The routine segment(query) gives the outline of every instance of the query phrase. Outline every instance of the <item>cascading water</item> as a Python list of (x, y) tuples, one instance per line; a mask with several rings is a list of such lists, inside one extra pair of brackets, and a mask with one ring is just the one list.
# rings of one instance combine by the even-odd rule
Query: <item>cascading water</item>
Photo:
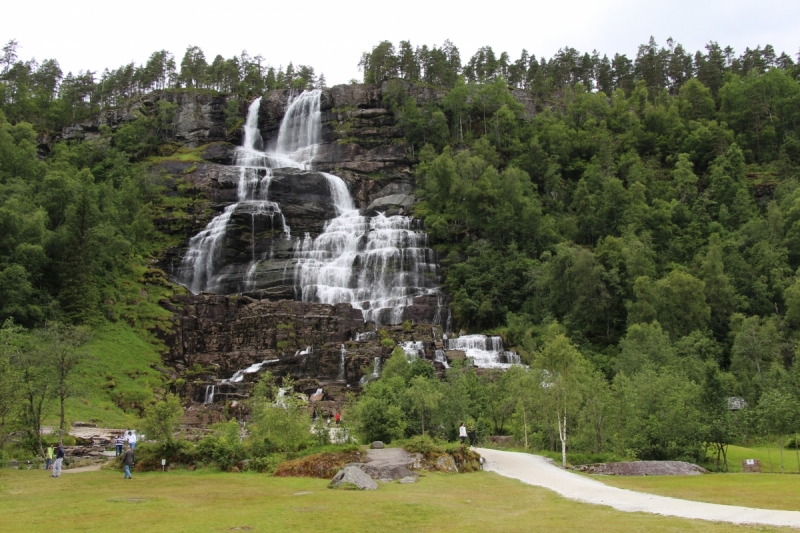
[(421, 341), (407, 341), (400, 344), (409, 363), (418, 358), (425, 358), (425, 344)]
[(346, 381), (346, 349), (344, 344), (341, 344), (340, 357), (340, 363), (339, 370), (337, 378), (340, 381)]
[(204, 404), (209, 404), (213, 403), (215, 391), (215, 385), (208, 385), (206, 388), (204, 399)]
[(447, 360), (446, 353), (444, 350), (437, 349), (435, 352), (434, 360), (437, 362), (441, 363), (446, 369), (449, 369), (449, 365)]
[(239, 383), (243, 381), (245, 374), (257, 373), (265, 366), (271, 363), (274, 363), (280, 361), (277, 359), (273, 359), (269, 360), (266, 360), (259, 363), (255, 363), (244, 369), (238, 370), (234, 374), (231, 378), (223, 380), (222, 383), (225, 384)]
[(447, 350), (457, 350), (465, 352), (466, 357), (470, 358), (475, 366), (481, 368), (497, 368), (506, 369), (511, 366), (520, 364), (520, 360), (519, 356), (516, 352), (504, 350), (502, 338), (498, 336), (471, 335), (467, 335), (452, 339), (445, 339), (443, 342)]
[[(261, 97), (250, 105), (244, 127), (244, 138), (242, 147), (237, 148), (235, 155), (235, 164), (239, 169), (239, 179), (237, 191), (238, 201), (225, 208), (224, 212), (213, 219), (206, 228), (190, 240), (188, 250), (181, 264), (180, 280), (194, 293), (205, 291), (216, 291), (229, 273), (227, 268), (220, 268), (229, 223), (235, 212), (250, 214), (252, 239), (255, 240), (256, 218), (269, 217), (271, 230), (275, 230), (276, 217), (280, 219), (280, 231), (286, 239), (291, 239), (290, 230), (278, 204), (267, 199), (272, 173), (278, 158), (281, 166), (303, 166), (287, 157), (276, 158), (261, 151), (263, 143), (257, 125)], [(255, 247), (254, 242), (251, 264), (245, 279), (245, 285), (253, 285), (256, 264)], [(248, 290), (251, 286), (242, 286), (240, 290)]]
[[(331, 304), (348, 303), (362, 311), (365, 321), (373, 320), (378, 324), (395, 324), (402, 321), (404, 308), (412, 304), (414, 297), (438, 292), (439, 271), (435, 252), (427, 246), (427, 236), (415, 220), (406, 216), (363, 215), (355, 207), (344, 180), (336, 175), (324, 174), (337, 215), (326, 223), (323, 232), (315, 238), (308, 234), (294, 242), (293, 269), (296, 298), (303, 301)], [(270, 236), (279, 233), (286, 239), (292, 238), (279, 204), (269, 200), (269, 186), (275, 169), (288, 167), (309, 170), (317, 153), (322, 131), (321, 90), (305, 91), (291, 99), (280, 127), (274, 151), (265, 153), (257, 124), (261, 98), (250, 104), (244, 129), (243, 146), (237, 149), (235, 161), (240, 170), (237, 203), (230, 205), (189, 242), (189, 249), (182, 262), (178, 279), (194, 293), (235, 289), (238, 293), (258, 287), (258, 265), (270, 257), (272, 248), (257, 257), (255, 244), (257, 219), (267, 216), (270, 220)], [(245, 276), (236, 277), (237, 267), (224, 264), (225, 243), (232, 217), (239, 214), (250, 214), (252, 250)], [(284, 271), (284, 278), (290, 261), (286, 261)], [(279, 219), (280, 227), (273, 226)]]

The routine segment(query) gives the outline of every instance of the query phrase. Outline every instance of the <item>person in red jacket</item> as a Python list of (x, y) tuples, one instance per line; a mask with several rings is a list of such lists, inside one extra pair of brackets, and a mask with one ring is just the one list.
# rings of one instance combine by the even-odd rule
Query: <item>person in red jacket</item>
[(337, 412), (335, 415), (334, 420), (335, 418), (335, 424), (338, 425), (339, 425), (340, 421), (341, 418), (340, 413)]

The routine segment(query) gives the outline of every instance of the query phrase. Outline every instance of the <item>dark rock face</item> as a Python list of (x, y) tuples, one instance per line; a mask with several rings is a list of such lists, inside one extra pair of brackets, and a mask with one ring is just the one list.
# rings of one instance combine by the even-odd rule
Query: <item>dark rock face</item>
[[(261, 371), (269, 370), (276, 377), (291, 376), (295, 381), (295, 391), (308, 394), (321, 417), (331, 415), (344, 403), (346, 391), (357, 391), (372, 376), (377, 358), (379, 368), (391, 356), (395, 343), (385, 346), (372, 323), (364, 323), (361, 311), (354, 309), (348, 304), (331, 305), (304, 303), (291, 300), (276, 301), (257, 298), (259, 292), (250, 295), (220, 296), (207, 294), (178, 296), (161, 302), (162, 306), (174, 313), (172, 331), (161, 337), (168, 347), (163, 359), (187, 382), (180, 394), (195, 402), (206, 401), (208, 388), (215, 387), (214, 403), (240, 399), (246, 396), (259, 373), (245, 374), (239, 383), (223, 383), (238, 371), (267, 360)], [(441, 328), (423, 324), (414, 324), (411, 329), (398, 326), (386, 327), (389, 338), (396, 342), (423, 341), (425, 358), (433, 360), (436, 346), (433, 337), (441, 338)], [(433, 362), (435, 369), (441, 373), (445, 369), (439, 362)], [(319, 395), (315, 394), (320, 387), (325, 391)]]
[[(178, 296), (161, 304), (176, 313), (172, 332), (163, 338), (169, 349), (164, 358), (184, 376), (198, 365), (206, 371), (201, 375), (196, 375), (184, 393), (193, 400), (203, 402), (206, 386), (217, 385), (217, 400), (238, 398), (247, 393), (257, 373), (245, 374), (243, 382), (226, 384), (219, 381), (231, 378), (237, 371), (264, 361), (271, 361), (263, 368), (278, 377), (289, 375), (297, 381), (297, 389), (311, 394), (324, 383), (338, 383), (340, 387), (357, 387), (366, 369), (372, 370), (374, 357), (387, 358), (392, 349), (381, 346), (379, 339), (357, 343), (351, 341), (359, 331), (366, 329), (361, 312), (347, 304), (329, 305), (284, 301), (257, 300), (248, 296), (235, 297), (200, 295), (196, 296)], [(342, 357), (343, 344), (346, 352)]]
[(187, 147), (196, 147), (209, 142), (231, 140), (237, 143), (239, 135), (234, 135), (229, 138), (225, 124), (225, 105), (230, 98), (238, 101), (238, 97), (229, 95), (212, 95), (204, 93), (193, 93), (164, 90), (154, 91), (128, 102), (125, 107), (103, 110), (93, 119), (67, 126), (62, 130), (61, 137), (65, 140), (91, 140), (100, 136), (100, 126), (108, 126), (113, 130), (125, 123), (133, 121), (143, 114), (150, 114), (156, 110), (158, 101), (165, 100), (178, 106), (175, 118), (175, 140)]

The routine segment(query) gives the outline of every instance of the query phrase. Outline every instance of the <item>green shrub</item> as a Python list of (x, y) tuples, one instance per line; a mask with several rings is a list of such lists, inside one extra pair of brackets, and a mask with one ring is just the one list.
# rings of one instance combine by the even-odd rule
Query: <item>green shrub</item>
[(269, 454), (271, 455), (251, 458), (246, 464), (245, 469), (249, 471), (272, 474), (280, 463), (284, 462), (286, 458), (284, 454)]
[(383, 338), (380, 343), (382, 347), (391, 348), (395, 346), (396, 346), (396, 342), (390, 338)]
[(225, 472), (246, 458), (245, 448), (241, 441), (239, 424), (235, 419), (225, 423), (219, 423), (212, 426), (214, 432), (200, 441), (196, 448), (195, 456), (205, 462), (212, 462)]
[(419, 435), (409, 439), (403, 443), (402, 447), (406, 450), (412, 453), (420, 453), (427, 457), (438, 454), (446, 453), (444, 447), (445, 443), (436, 441), (426, 434), (425, 436)]

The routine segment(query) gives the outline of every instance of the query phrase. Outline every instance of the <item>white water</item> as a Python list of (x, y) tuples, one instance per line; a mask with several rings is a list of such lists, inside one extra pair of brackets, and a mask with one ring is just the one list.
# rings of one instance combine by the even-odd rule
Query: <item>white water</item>
[(420, 341), (407, 341), (400, 344), (409, 363), (418, 358), (425, 358), (424, 343)]
[(204, 404), (209, 404), (213, 403), (214, 396), (215, 392), (215, 386), (213, 385), (208, 385), (206, 388), (204, 399)]
[(464, 351), (467, 357), (471, 359), (476, 367), (483, 368), (495, 368), (506, 369), (513, 365), (520, 365), (520, 359), (516, 352), (510, 351), (505, 351), (501, 337), (497, 336), (473, 335), (467, 335), (456, 338), (443, 340), (446, 350), (457, 350)]
[[(439, 273), (435, 252), (427, 246), (427, 236), (412, 217), (376, 215), (364, 217), (355, 206), (346, 184), (340, 177), (325, 173), (337, 217), (327, 222), (322, 233), (314, 239), (308, 234), (294, 243), (294, 268), (295, 292), (298, 300), (330, 304), (347, 303), (362, 311), (365, 321), (373, 320), (379, 324), (396, 324), (402, 321), (404, 308), (412, 304), (415, 296), (437, 293)], [(271, 249), (256, 258), (255, 249), (257, 219), (269, 216), (272, 233), (279, 229), (284, 238), (291, 239), (291, 233), (278, 204), (269, 200), (268, 194), (273, 169), (284, 167), (310, 169), (321, 141), (321, 90), (304, 92), (291, 99), (280, 127), (275, 150), (265, 153), (257, 124), (261, 98), (250, 104), (244, 130), (243, 145), (236, 151), (236, 164), (240, 170), (238, 201), (212, 220), (204, 230), (191, 239), (188, 251), (182, 262), (179, 279), (194, 293), (225, 290), (230, 268), (225, 268), (223, 255), (227, 231), (232, 215), (242, 212), (251, 214), (252, 255), (243, 283), (238, 283), (240, 292), (258, 287), (258, 264), (271, 256)]]
[(357, 342), (359, 342), (374, 339), (378, 336), (376, 331), (368, 331), (366, 332), (360, 332), (356, 333), (355, 340)]
[(346, 352), (345, 345), (341, 343), (340, 357), (340, 361), (339, 372), (337, 378), (338, 381), (346, 381)]
[[(268, 195), (273, 168), (290, 166), (302, 168), (303, 164), (283, 154), (277, 156), (260, 151), (263, 144), (257, 125), (261, 98), (257, 98), (249, 107), (245, 124), (243, 144), (235, 152), (235, 164), (239, 169), (239, 179), (237, 191), (238, 202), (224, 208), (224, 212), (213, 219), (206, 228), (190, 240), (188, 250), (181, 264), (181, 281), (195, 294), (204, 291), (214, 292), (221, 288), (226, 272), (224, 268), (220, 268), (227, 230), (231, 217), (237, 212), (250, 214), (253, 251), (243, 290), (253, 288), (256, 282), (255, 275), (258, 262), (268, 257), (255, 258), (255, 234), (256, 220), (262, 217), (269, 218), (272, 232), (278, 228), (285, 238), (290, 240), (291, 234), (279, 205), (269, 200)], [(265, 255), (271, 255), (271, 248)], [(281, 224), (276, 227), (277, 219)]]
[(371, 381), (376, 380), (380, 378), (381, 368), (381, 362), (380, 357), (374, 357), (373, 372), (370, 374), (366, 374), (361, 378), (359, 382), (362, 386)]
[(436, 351), (435, 349), (435, 355), (434, 360), (442, 364), (447, 369), (449, 369), (449, 364), (448, 364), (445, 351), (437, 349)]
[(255, 373), (261, 370), (265, 366), (271, 363), (277, 362), (279, 359), (272, 359), (270, 360), (266, 360), (259, 363), (255, 363), (244, 369), (236, 371), (232, 377), (221, 382), (224, 384), (239, 383), (243, 381), (245, 374)]

